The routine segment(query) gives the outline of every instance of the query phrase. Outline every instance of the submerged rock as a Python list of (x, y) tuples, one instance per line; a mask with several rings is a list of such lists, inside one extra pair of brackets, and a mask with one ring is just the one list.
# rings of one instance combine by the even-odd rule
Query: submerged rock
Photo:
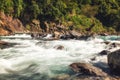
[(100, 69), (96, 67), (93, 66), (93, 65), (86, 63), (74, 63), (70, 65), (70, 66), (74, 72), (80, 73), (84, 75), (97, 76), (107, 76), (107, 74)]
[(8, 42), (2, 41), (0, 41), (0, 45), (4, 45), (8, 44)]
[(95, 61), (96, 59), (96, 57), (91, 58), (92, 61)]
[(102, 43), (105, 43), (107, 45), (111, 43), (112, 42), (106, 41)]
[(108, 54), (108, 64), (110, 68), (113, 73), (120, 73), (120, 49), (118, 50), (117, 50)]
[(0, 41), (0, 49), (2, 49), (12, 47), (15, 45), (17, 45), (17, 43), (9, 43), (4, 41)]
[(62, 74), (60, 75), (59, 75), (52, 79), (50, 80), (69, 80), (70, 76), (69, 74)]
[(56, 48), (58, 50), (63, 50), (64, 48), (64, 46), (60, 45), (53, 47)]

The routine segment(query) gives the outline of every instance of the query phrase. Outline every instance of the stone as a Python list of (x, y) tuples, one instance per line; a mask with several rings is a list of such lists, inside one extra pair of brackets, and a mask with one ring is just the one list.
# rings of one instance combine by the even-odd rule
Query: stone
[(102, 33), (98, 35), (104, 36), (108, 36), (108, 34), (106, 33)]
[(95, 61), (96, 59), (96, 57), (91, 58), (92, 61)]
[(14, 47), (12, 46), (17, 45), (17, 43), (9, 43), (4, 41), (0, 41), (0, 49), (6, 49), (4, 48)]
[(71, 30), (73, 31), (69, 31), (70, 36), (76, 39), (78, 39), (81, 35), (81, 33), (76, 32), (78, 31)]
[(63, 50), (65, 48), (63, 47), (65, 46), (59, 45), (54, 47), (58, 50)]
[(70, 65), (71, 68), (74, 72), (83, 74), (84, 75), (97, 76), (107, 76), (107, 74), (100, 69), (96, 67), (95, 68), (92, 64), (86, 63), (74, 63)]
[(55, 78), (52, 80), (69, 80), (70, 75), (66, 74), (62, 74), (60, 75), (59, 75)]
[(100, 52), (99, 55), (106, 55), (111, 52), (107, 50), (104, 50)]
[(108, 57), (108, 64), (110, 68), (111, 72), (116, 73), (120, 73), (120, 49), (118, 50), (117, 50), (113, 52), (109, 53), (107, 57)]
[(61, 36), (60, 32), (56, 31), (55, 31), (53, 35), (55, 35), (52, 37), (56, 38), (60, 38), (60, 34)]
[(4, 45), (8, 44), (8, 42), (2, 41), (0, 41), (0, 45)]
[(105, 43), (107, 45), (111, 43), (108, 41), (104, 41), (106, 42), (102, 42)]
[(0, 35), (5, 36), (3, 35), (8, 35), (19, 32), (24, 32), (25, 30), (25, 28), (24, 28), (22, 23), (19, 19), (15, 18), (14, 18), (11, 16), (5, 15), (4, 12), (0, 12)]

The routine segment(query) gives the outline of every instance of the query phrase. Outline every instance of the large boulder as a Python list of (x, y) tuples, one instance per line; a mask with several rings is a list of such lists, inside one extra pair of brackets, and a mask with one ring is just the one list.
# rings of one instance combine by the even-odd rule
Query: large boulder
[(112, 72), (119, 73), (120, 73), (120, 49), (118, 50), (117, 50), (108, 54), (108, 64)]
[(92, 64), (86, 63), (74, 63), (70, 65), (70, 66), (74, 72), (80, 73), (84, 75), (97, 76), (107, 76), (107, 74), (100, 69), (96, 67), (95, 68)]
[(78, 31), (73, 30), (71, 31), (69, 31), (69, 35), (74, 38), (78, 39), (81, 35), (81, 33), (76, 32)]

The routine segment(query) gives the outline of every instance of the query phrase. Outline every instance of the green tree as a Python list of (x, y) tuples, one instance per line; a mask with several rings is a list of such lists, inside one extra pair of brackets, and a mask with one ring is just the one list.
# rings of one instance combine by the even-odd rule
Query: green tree
[(23, 0), (13, 0), (14, 6), (14, 16), (16, 17), (20, 17), (20, 15), (22, 12), (24, 8), (23, 6), (24, 6)]
[(0, 0), (0, 10), (5, 12), (7, 14), (12, 14), (13, 12), (13, 4), (12, 0)]

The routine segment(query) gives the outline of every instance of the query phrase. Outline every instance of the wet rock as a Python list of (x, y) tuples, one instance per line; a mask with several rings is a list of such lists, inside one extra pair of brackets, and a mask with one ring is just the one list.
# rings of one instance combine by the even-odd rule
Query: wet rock
[(107, 76), (109, 77), (101, 77), (89, 76), (78, 76), (80, 77), (76, 77), (73, 79), (70, 80), (119, 80), (119, 79), (112, 77)]
[(71, 75), (66, 74), (62, 74), (60, 75), (59, 75), (56, 77), (51, 80), (69, 80), (70, 76)]
[(113, 49), (117, 47), (120, 47), (120, 43), (114, 43), (116, 42), (112, 43), (111, 43), (107, 45), (107, 47), (109, 50)]
[(86, 63), (74, 63), (70, 65), (70, 66), (74, 72), (80, 73), (84, 75), (97, 76), (107, 76), (107, 74), (100, 69), (96, 67), (93, 66), (93, 65)]
[(69, 31), (70, 36), (73, 38), (78, 39), (81, 35), (81, 33), (76, 32), (78, 31), (71, 30), (73, 31)]
[(95, 61), (96, 59), (96, 57), (91, 58), (92, 61)]
[(108, 36), (108, 34), (106, 33), (102, 33), (98, 35), (104, 36)]
[(68, 40), (71, 39), (72, 39), (76, 38), (72, 36), (67, 34), (63, 34), (65, 35), (60, 36), (60, 39)]
[(0, 41), (0, 45), (4, 45), (8, 44), (8, 42), (2, 41)]
[(81, 40), (86, 40), (91, 37), (93, 36), (90, 35), (82, 35), (78, 38)]
[(117, 50), (108, 54), (108, 64), (111, 70), (111, 72), (116, 73), (120, 73), (120, 49), (118, 50)]
[(111, 52), (107, 50), (104, 50), (100, 52), (99, 55), (106, 55)]
[(110, 46), (113, 47), (117, 47), (117, 43), (111, 43)]
[(17, 43), (9, 43), (4, 41), (0, 41), (0, 49), (6, 49), (4, 48), (14, 47), (12, 46), (17, 45)]
[(62, 35), (61, 34), (60, 39), (66, 40), (70, 39), (66, 36), (68, 35)]
[(107, 45), (111, 43), (108, 41), (104, 41), (106, 42), (102, 42), (105, 43)]
[(31, 36), (33, 38), (39, 38), (39, 34), (35, 33), (32, 33)]
[(53, 47), (56, 48), (58, 50), (63, 50), (64, 48), (64, 46), (60, 45)]

